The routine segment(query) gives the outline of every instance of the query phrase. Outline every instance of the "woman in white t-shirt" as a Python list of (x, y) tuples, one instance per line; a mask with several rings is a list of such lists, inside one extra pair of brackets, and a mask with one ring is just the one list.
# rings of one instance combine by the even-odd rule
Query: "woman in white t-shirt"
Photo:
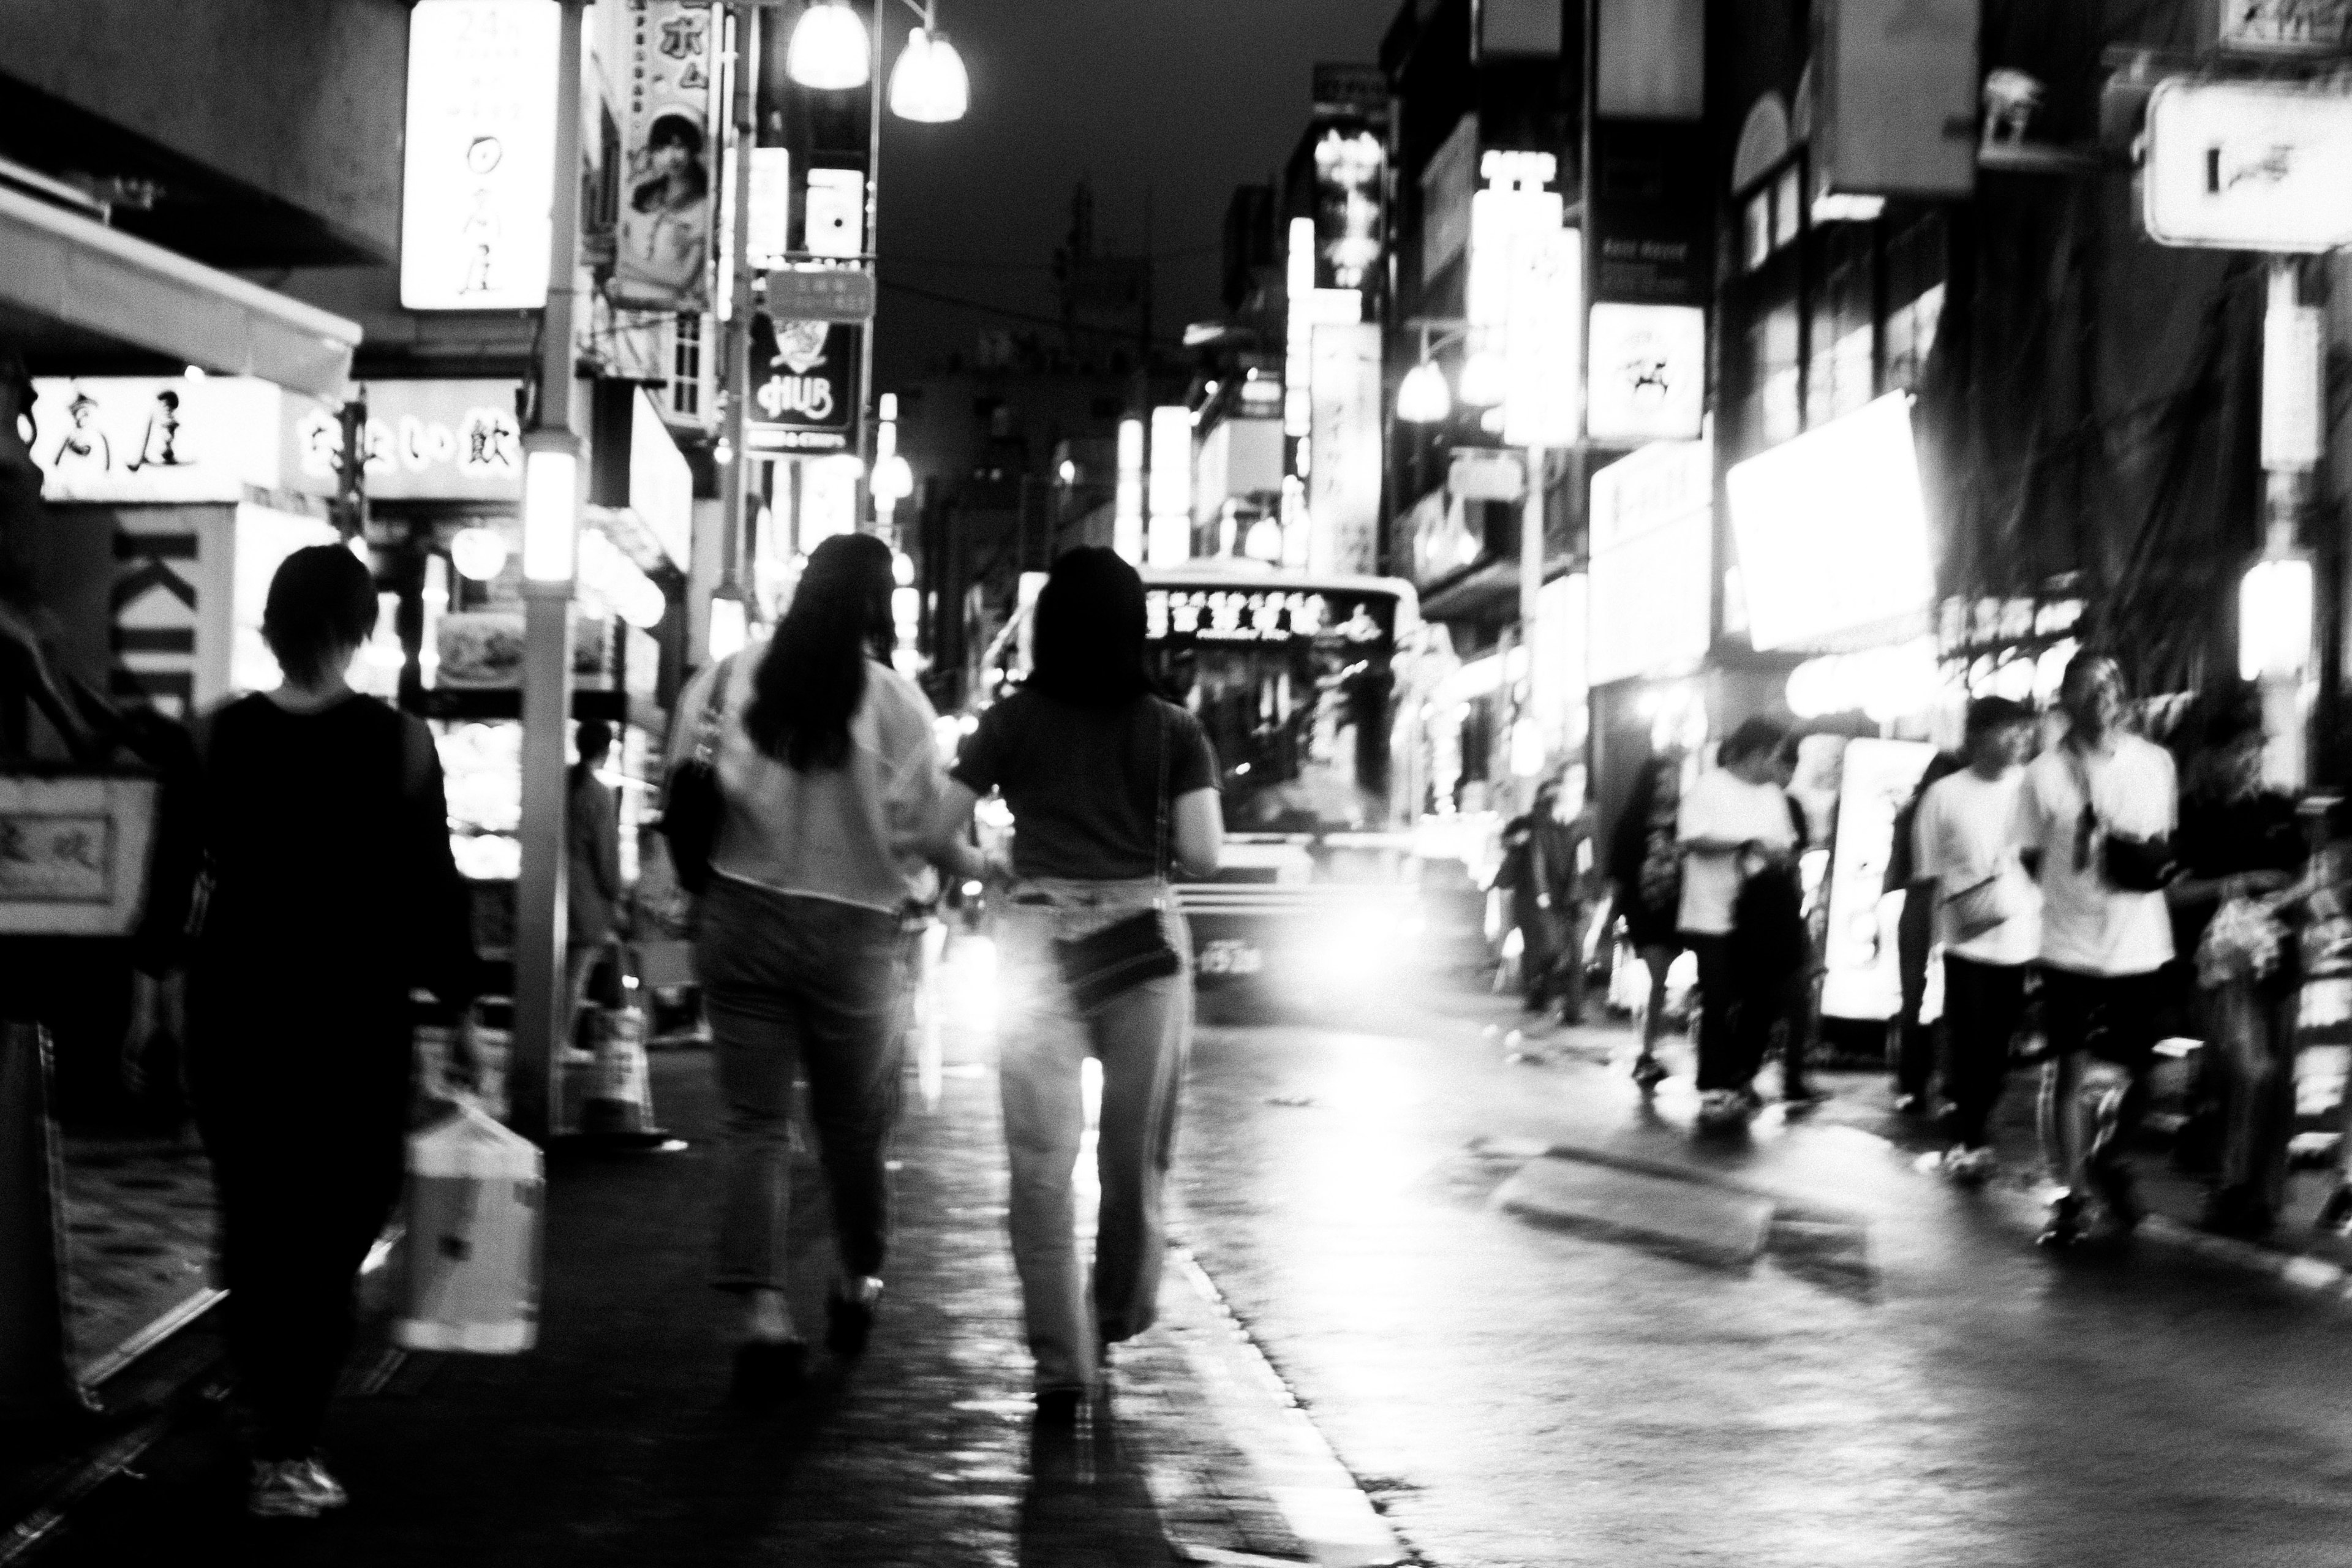
[[(1701, 1092), (1700, 1125), (1728, 1126), (1741, 1120), (1760, 1103), (1752, 1087), (1775, 1023), (1794, 1016), (1783, 974), (1768, 978), (1753, 965), (1741, 963), (1734, 942), (1735, 917), (1743, 888), (1753, 876), (1787, 873), (1801, 846), (1786, 788), (1785, 729), (1769, 720), (1750, 719), (1721, 743), (1717, 767), (1702, 773), (1682, 798), (1676, 828), (1685, 859), (1678, 930), (1698, 963), (1700, 993), (1697, 1086)], [(1804, 1087), (1801, 1064), (1790, 1061), (1789, 1102), (1810, 1104), (1816, 1098)], [(1801, 1040), (1791, 1039), (1790, 1051), (1801, 1049)]]

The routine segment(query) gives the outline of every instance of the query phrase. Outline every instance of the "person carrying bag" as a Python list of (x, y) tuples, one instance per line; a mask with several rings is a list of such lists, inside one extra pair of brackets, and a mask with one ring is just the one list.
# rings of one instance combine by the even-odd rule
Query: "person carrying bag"
[[(1015, 837), (999, 945), (1009, 994), (1001, 1039), (1000, 1086), (1011, 1174), (1009, 1227), (1022, 1287), (1040, 1426), (1068, 1426), (1099, 1384), (1107, 1346), (1141, 1332), (1154, 1322), (1165, 1239), (1160, 1204), (1192, 1026), (1190, 939), (1167, 879), (1171, 868), (1204, 879), (1216, 871), (1223, 835), (1217, 764), (1196, 717), (1154, 695), (1145, 668), (1145, 597), (1139, 576), (1110, 550), (1085, 546), (1060, 556), (1035, 605), (1034, 672), (1023, 689), (986, 710), (952, 768), (936, 837), (961, 837), (982, 795), (1000, 790), (1014, 816)], [(1081, 1065), (1089, 1055), (1101, 1062), (1102, 1089), (1097, 1150), (1101, 1205), (1091, 1283), (1077, 1254), (1072, 1176), (1085, 1127)]]

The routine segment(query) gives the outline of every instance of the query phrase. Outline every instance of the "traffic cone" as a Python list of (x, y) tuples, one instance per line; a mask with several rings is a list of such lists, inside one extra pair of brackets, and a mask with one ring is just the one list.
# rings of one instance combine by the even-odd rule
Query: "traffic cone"
[(586, 1141), (619, 1147), (652, 1147), (671, 1143), (670, 1134), (656, 1124), (650, 1086), (649, 1063), (645, 1046), (646, 1016), (637, 1006), (603, 1009), (599, 1020), (596, 1058), (591, 1088), (582, 1105), (579, 1121), (580, 1136)]

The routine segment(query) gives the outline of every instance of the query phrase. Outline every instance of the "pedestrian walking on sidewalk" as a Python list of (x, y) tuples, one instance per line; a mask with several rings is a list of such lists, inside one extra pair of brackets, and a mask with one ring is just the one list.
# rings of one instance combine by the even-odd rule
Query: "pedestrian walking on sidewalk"
[(2294, 1114), (2293, 1004), (2298, 977), (2294, 939), (2275, 900), (2296, 883), (2309, 855), (2293, 797), (2264, 786), (2261, 772), (2266, 738), (2258, 707), (2233, 700), (2209, 717), (2182, 795), (2177, 847), (2183, 876), (2168, 889), (2176, 952), (2193, 961), (2201, 1029), (2221, 1088), (2224, 1121), (2221, 1168), (2202, 1216), (2207, 1229), (2253, 1238), (2269, 1233), (2285, 1197), (2288, 1143)]
[(1562, 1023), (1581, 1024), (1584, 1000), (1582, 872), (1579, 859), (1589, 856), (1590, 828), (1578, 801), (1565, 805), (1561, 781), (1550, 778), (1538, 785), (1530, 811), (1510, 821), (1503, 831), (1504, 859), (1495, 885), (1510, 891), (1515, 922), (1521, 934), (1521, 978), (1525, 1010), (1548, 1018), (1556, 1007)]
[(863, 1351), (882, 1291), (889, 1228), (886, 1159), (898, 1109), (906, 972), (901, 917), (932, 861), (962, 877), (981, 873), (977, 852), (932, 837), (942, 777), (929, 701), (887, 661), (895, 636), (891, 551), (872, 535), (836, 535), (812, 551), (789, 610), (772, 637), (701, 673), (680, 698), (674, 757), (694, 751), (704, 714), (715, 722), (715, 762), (724, 806), (698, 913), (697, 959), (726, 1108), (715, 1285), (743, 1299), (734, 1389), (743, 1403), (764, 1405), (792, 1391), (807, 1354), (786, 1300), (791, 1127), (795, 1072), (806, 1075), (813, 1126), (829, 1184), (841, 1274), (829, 1297), (827, 1346), (845, 1356)]
[(1685, 859), (1679, 931), (1699, 963), (1700, 1017), (1698, 1050), (1701, 1128), (1721, 1130), (1742, 1122), (1761, 1103), (1753, 1088), (1776, 1026), (1787, 1026), (1783, 1099), (1792, 1106), (1809, 1106), (1817, 1100), (1803, 1074), (1802, 1029), (1811, 954), (1794, 865), (1801, 843), (1798, 815), (1785, 788), (1792, 768), (1786, 730), (1769, 720), (1750, 719), (1721, 743), (1717, 767), (1702, 773), (1681, 800), (1677, 831)]
[(205, 871), (189, 967), (190, 1083), (218, 1195), (230, 1355), (255, 1426), (249, 1510), (257, 1515), (310, 1517), (343, 1502), (343, 1489), (320, 1463), (318, 1444), (331, 1394), (353, 1335), (354, 1282), (400, 1192), (411, 1094), (411, 988), (427, 986), (448, 1006), (469, 1005), (478, 987), (468, 893), (452, 861), (441, 770), (425, 725), (349, 688), (345, 672), (373, 629), (379, 605), (370, 572), (345, 548), (318, 545), (295, 552), (278, 567), (267, 595), (261, 634), (285, 674), (278, 689), (233, 700), (203, 722)]
[[(1194, 715), (1155, 696), (1145, 665), (1146, 596), (1136, 571), (1107, 548), (1080, 547), (1057, 559), (1034, 608), (1034, 672), (1024, 687), (983, 713), (953, 768), (943, 816), (944, 830), (961, 835), (980, 797), (999, 790), (1013, 816), (1014, 836), (1001, 937), (1008, 1009), (1001, 1026), (1000, 1086), (1011, 1174), (1010, 1223), (1042, 1424), (1069, 1423), (1098, 1382), (1104, 1348), (1141, 1332), (1154, 1322), (1165, 1240), (1161, 1205), (1192, 1020), (1190, 938), (1167, 879), (1171, 868), (1200, 879), (1215, 874), (1223, 836), (1216, 760)], [(1102, 1068), (1097, 1159), (1101, 1195), (1091, 1286), (1076, 1248), (1073, 1173), (1084, 1131), (1082, 1065), (1091, 1056)]]
[(1676, 747), (1653, 758), (1642, 771), (1612, 834), (1609, 866), (1616, 912), (1623, 923), (1625, 941), (1644, 964), (1648, 984), (1640, 1018), (1640, 1050), (1633, 1070), (1636, 1083), (1646, 1091), (1668, 1076), (1655, 1050), (1664, 1028), (1668, 977), (1684, 944), (1677, 925), (1682, 896), (1682, 853), (1677, 834), (1683, 752)]
[[(2125, 1152), (2144, 1113), (2163, 991), (2159, 974), (2175, 952), (2163, 889), (2176, 873), (2170, 846), (2177, 821), (2176, 771), (2169, 752), (2122, 729), (2125, 688), (2112, 659), (2085, 650), (2068, 663), (2058, 700), (2068, 725), (2063, 737), (2028, 767), (2020, 790), (2012, 838), (2043, 895), (2038, 986), (2051, 1057), (2044, 1071), (2040, 1112), (2043, 1152), (2060, 1189), (2041, 1238), (2046, 1246), (2066, 1246), (2084, 1236), (2087, 1197), (2096, 1194), (2119, 1229), (2134, 1228), (2143, 1214)], [(2103, 1099), (2095, 1134), (2086, 1138), (2079, 1100), (2086, 1058), (2094, 1055), (2123, 1070), (2124, 1083)]]
[(1895, 818), (1886, 870), (1882, 884), (1882, 894), (1901, 896), (1896, 928), (1899, 1007), (1896, 1016), (1895, 1109), (1900, 1114), (1923, 1118), (1930, 1114), (1937, 1062), (1936, 1026), (1921, 1022), (1937, 921), (1935, 879), (1918, 864), (1916, 826), (1921, 804), (1929, 789), (1967, 765), (1962, 757), (1940, 751), (1929, 759), (1915, 791)]
[(1992, 1176), (1996, 1165), (1988, 1126), (2005, 1088), (2012, 1040), (2022, 1022), (2027, 967), (2039, 953), (2040, 897), (2011, 840), (2025, 752), (2032, 741), (2033, 710), (2022, 704), (1995, 696), (1971, 701), (1966, 717), (1966, 767), (1932, 783), (1916, 805), (1909, 896), (1932, 908), (1944, 954), (1945, 1092), (1950, 1102), (1948, 1125), (1951, 1140), (1941, 1167), (1955, 1181), (1976, 1184)]
[(620, 872), (618, 816), (614, 793), (598, 775), (610, 755), (614, 737), (611, 726), (602, 720), (583, 720), (575, 729), (576, 761), (567, 773), (567, 1007), (563, 1048), (579, 1051), (578, 1026), (595, 965), (613, 952), (618, 908), (624, 889)]

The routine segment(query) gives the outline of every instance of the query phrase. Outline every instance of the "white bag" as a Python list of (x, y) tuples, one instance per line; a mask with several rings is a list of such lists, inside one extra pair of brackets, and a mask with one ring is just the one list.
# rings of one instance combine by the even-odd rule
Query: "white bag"
[(516, 1353), (535, 1344), (541, 1266), (543, 1162), (537, 1145), (505, 1128), (474, 1103), (460, 1100), (452, 1114), (413, 1135), (409, 1141), (405, 1313), (394, 1325), (395, 1342), (409, 1348), (493, 1353)]

